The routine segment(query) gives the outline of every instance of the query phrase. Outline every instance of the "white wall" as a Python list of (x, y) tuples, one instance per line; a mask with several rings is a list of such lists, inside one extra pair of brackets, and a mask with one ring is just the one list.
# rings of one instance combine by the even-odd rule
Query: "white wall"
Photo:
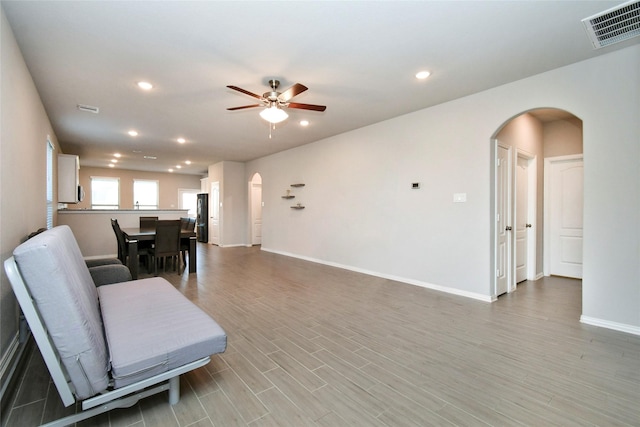
[[(491, 138), (508, 119), (533, 108), (561, 108), (583, 119), (585, 170), (585, 213), (583, 303), (583, 321), (640, 333), (640, 194), (639, 190), (640, 126), (640, 46), (635, 46), (341, 135), (247, 163), (244, 185), (256, 171), (263, 177), (263, 249), (342, 266), (483, 299), (490, 299), (493, 268), (490, 261), (492, 203)], [(295, 195), (307, 208), (298, 212), (289, 208), (290, 203), (280, 197), (297, 180), (307, 185)], [(467, 203), (452, 203), (453, 193), (467, 192)], [(410, 190), (411, 182), (421, 182), (421, 190)]]
[[(10, 257), (15, 247), (25, 240), (28, 234), (46, 225), (46, 143), (48, 134), (58, 154), (60, 150), (56, 138), (41, 101), (4, 13), (0, 8), (0, 67), (0, 86), (2, 92), (0, 110), (0, 227), (1, 262)], [(0, 268), (0, 367), (5, 359), (12, 357), (9, 353), (15, 344), (18, 330), (18, 313), (17, 302), (3, 268)], [(54, 174), (58, 163), (54, 162)], [(58, 191), (54, 185), (54, 192)]]
[(220, 246), (226, 247), (235, 246), (244, 246), (248, 240), (247, 219), (248, 202), (247, 187), (247, 181), (245, 181), (245, 163), (229, 161), (225, 161), (209, 166), (208, 175), (208, 181), (212, 183), (217, 181), (220, 182), (220, 200), (222, 204), (220, 211)]
[(572, 118), (565, 120), (558, 120), (544, 124), (544, 157), (552, 157), (577, 154), (583, 153), (583, 145), (582, 122), (579, 118)]

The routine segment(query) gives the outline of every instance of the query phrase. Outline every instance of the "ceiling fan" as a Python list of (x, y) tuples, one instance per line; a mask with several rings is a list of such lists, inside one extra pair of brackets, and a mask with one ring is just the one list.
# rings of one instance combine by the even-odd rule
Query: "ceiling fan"
[(245, 94), (260, 100), (260, 103), (237, 107), (227, 108), (230, 111), (238, 110), (257, 107), (266, 107), (260, 114), (262, 118), (273, 124), (278, 123), (286, 119), (288, 115), (283, 108), (306, 109), (304, 110), (322, 111), (326, 111), (326, 106), (291, 102), (292, 98), (309, 89), (301, 84), (297, 83), (283, 92), (277, 92), (280, 82), (274, 79), (268, 81), (271, 91), (266, 92), (261, 96), (236, 86), (228, 85), (227, 87)]

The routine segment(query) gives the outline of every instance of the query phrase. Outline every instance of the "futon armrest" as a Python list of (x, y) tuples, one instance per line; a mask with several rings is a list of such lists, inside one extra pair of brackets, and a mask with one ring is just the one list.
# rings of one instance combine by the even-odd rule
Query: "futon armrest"
[(96, 287), (103, 285), (105, 285), (122, 282), (131, 281), (132, 277), (128, 267), (121, 264), (112, 264), (108, 265), (101, 265), (94, 267), (88, 269)]
[(88, 268), (91, 268), (104, 265), (107, 265), (122, 264), (122, 263), (119, 259), (115, 258), (102, 258), (100, 259), (85, 259), (85, 262)]

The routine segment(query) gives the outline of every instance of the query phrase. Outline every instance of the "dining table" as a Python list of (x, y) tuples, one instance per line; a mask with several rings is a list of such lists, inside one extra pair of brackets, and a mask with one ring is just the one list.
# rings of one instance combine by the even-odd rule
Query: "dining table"
[[(126, 227), (121, 229), (128, 246), (128, 251), (129, 259), (128, 266), (133, 280), (138, 279), (138, 241), (155, 241), (155, 236), (156, 232), (155, 228)], [(182, 241), (189, 239), (188, 252), (188, 269), (189, 273), (196, 273), (196, 232), (191, 230), (181, 230), (180, 237)]]

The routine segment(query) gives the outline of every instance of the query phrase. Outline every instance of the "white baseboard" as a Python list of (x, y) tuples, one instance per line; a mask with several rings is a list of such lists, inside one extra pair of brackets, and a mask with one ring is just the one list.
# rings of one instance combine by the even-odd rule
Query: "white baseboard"
[(594, 326), (601, 327), (618, 331), (640, 336), (640, 327), (601, 319), (586, 316), (582, 315), (579, 322)]
[(18, 348), (19, 344), (19, 337), (17, 332), (11, 341), (7, 350), (0, 361), (0, 378), (4, 378), (10, 366), (12, 361), (14, 358)]
[(16, 333), (7, 350), (0, 361), (0, 400), (3, 400), (8, 387), (15, 374), (20, 361), (23, 356), (27, 341), (21, 344), (19, 341), (19, 334)]
[(451, 294), (465, 297), (486, 302), (491, 302), (496, 300), (489, 295), (485, 295), (461, 290), (454, 288), (438, 285), (416, 280), (382, 273), (351, 266), (323, 260), (315, 258), (303, 256), (287, 252), (275, 250), (262, 246), (262, 250), (264, 251), (317, 263), (373, 276), (404, 283)]

